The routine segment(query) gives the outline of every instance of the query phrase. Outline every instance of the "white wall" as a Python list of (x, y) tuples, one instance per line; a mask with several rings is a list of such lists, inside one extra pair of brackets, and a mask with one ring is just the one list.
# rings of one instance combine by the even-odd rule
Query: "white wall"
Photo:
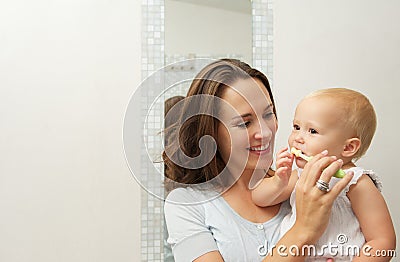
[[(238, 54), (242, 55), (244, 61), (251, 63), (252, 59), (252, 16), (250, 12), (248, 14), (226, 10), (219, 8), (208, 7), (203, 5), (198, 5), (171, 0), (165, 0), (165, 51), (167, 55), (172, 55), (176, 54), (187, 55), (191, 53), (201, 55), (215, 55)], [(249, 1), (248, 6), (252, 5)]]
[(398, 162), (399, 156), (398, 149), (400, 145), (398, 133), (400, 129), (398, 104), (400, 100), (400, 17), (397, 12), (400, 8), (400, 2), (395, 0), (379, 1), (349, 0), (304, 0), (300, 1), (280, 0), (274, 2), (274, 92), (277, 97), (278, 116), (280, 123), (278, 146), (286, 145), (294, 110), (301, 97), (313, 90), (328, 87), (343, 86), (359, 90), (366, 94), (375, 106), (378, 117), (378, 127), (377, 132), (369, 151), (359, 164), (367, 168), (375, 170), (382, 178), (384, 185), (384, 195), (388, 203), (398, 234), (400, 230), (400, 211), (398, 207), (399, 198), (400, 178), (398, 171)]
[(113, 1), (73, 0), (65, 1), (43, 0), (19, 0), (15, 1), (1, 1), (0, 6), (0, 225), (0, 261), (41, 261), (97, 261), (140, 261), (140, 191), (125, 163), (122, 147), (122, 128), (124, 111), (131, 95), (140, 82), (140, 1), (121, 0)]

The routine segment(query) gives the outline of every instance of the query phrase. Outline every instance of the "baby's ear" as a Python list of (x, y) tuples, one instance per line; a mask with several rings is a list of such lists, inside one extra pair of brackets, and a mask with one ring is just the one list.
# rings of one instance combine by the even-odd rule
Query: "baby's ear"
[(354, 156), (358, 151), (361, 145), (361, 142), (359, 138), (351, 138), (346, 140), (342, 154), (343, 157), (354, 157)]

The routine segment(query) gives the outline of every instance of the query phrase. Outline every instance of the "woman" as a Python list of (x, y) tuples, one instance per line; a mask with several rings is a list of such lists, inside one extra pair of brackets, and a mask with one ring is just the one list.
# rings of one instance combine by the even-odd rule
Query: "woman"
[(271, 90), (267, 78), (259, 71), (238, 60), (224, 59), (209, 64), (195, 77), (180, 110), (182, 116), (175, 127), (175, 139), (170, 140), (170, 145), (162, 155), (168, 168), (167, 176), (175, 189), (166, 197), (165, 214), (169, 237), (168, 242), (172, 245), (175, 261), (303, 261), (306, 254), (291, 254), (288, 249), (295, 244), (300, 250), (305, 246), (313, 244), (320, 237), (327, 225), (332, 204), (335, 198), (351, 179), (351, 175), (345, 177), (328, 192), (323, 192), (315, 186), (318, 179), (329, 182), (331, 177), (342, 165), (333, 157), (329, 157), (327, 151), (317, 155), (307, 164), (297, 185), (297, 222), (284, 236), (280, 236), (280, 223), (289, 210), (287, 202), (269, 207), (258, 207), (251, 200), (251, 190), (262, 177), (275, 175), (270, 168), (273, 161), (273, 152), (277, 123), (275, 106)]

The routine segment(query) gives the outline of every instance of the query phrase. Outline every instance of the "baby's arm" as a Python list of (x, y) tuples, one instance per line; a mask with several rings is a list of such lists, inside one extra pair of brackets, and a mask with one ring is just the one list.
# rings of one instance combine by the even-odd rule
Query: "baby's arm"
[(252, 190), (252, 198), (255, 204), (262, 207), (275, 205), (289, 198), (297, 180), (297, 172), (291, 172), (294, 156), (288, 152), (287, 153), (288, 148), (283, 148), (278, 152), (277, 156), (276, 167), (277, 169), (273, 177), (264, 178), (256, 188)]
[(372, 181), (367, 175), (362, 175), (356, 184), (352, 186), (347, 194), (351, 202), (353, 210), (359, 221), (361, 229), (365, 237), (366, 241), (364, 248), (367, 244), (371, 249), (366, 249), (370, 255), (370, 256), (361, 250), (360, 253), (360, 257), (356, 257), (353, 261), (390, 261), (391, 256), (381, 257), (375, 256), (376, 252), (391, 250), (395, 250), (396, 244), (396, 238), (393, 225), (390, 214), (385, 201), (382, 195), (375, 186)]

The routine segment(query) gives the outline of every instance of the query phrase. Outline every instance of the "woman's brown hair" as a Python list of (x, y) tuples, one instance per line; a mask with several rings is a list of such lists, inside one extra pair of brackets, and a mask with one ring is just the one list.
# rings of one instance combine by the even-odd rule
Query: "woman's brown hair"
[[(268, 79), (264, 74), (245, 63), (234, 59), (221, 59), (206, 66), (200, 71), (192, 82), (187, 94), (186, 99), (181, 102), (180, 115), (179, 119), (176, 124), (171, 127), (176, 129), (176, 132), (168, 132), (175, 137), (169, 139), (169, 145), (165, 148), (169, 153), (163, 152), (163, 159), (166, 166), (165, 176), (170, 179), (173, 186), (166, 184), (167, 191), (179, 186), (174, 182), (185, 184), (197, 184), (209, 181), (217, 176), (225, 168), (225, 164), (220, 155), (218, 148), (210, 162), (204, 166), (199, 168), (187, 168), (185, 161), (188, 161), (186, 157), (194, 158), (204, 153), (214, 152), (212, 146), (205, 146), (200, 151), (199, 140), (205, 136), (211, 136), (217, 142), (218, 124), (218, 120), (214, 117), (218, 112), (218, 107), (215, 99), (203, 100), (193, 100), (188, 99), (200, 95), (206, 95), (221, 98), (226, 87), (233, 85), (236, 81), (252, 78), (260, 80), (266, 88), (273, 105), (273, 111), (276, 117), (275, 105)], [(186, 118), (183, 114), (188, 114), (189, 111), (192, 117)], [(197, 115), (196, 112), (202, 112)]]

